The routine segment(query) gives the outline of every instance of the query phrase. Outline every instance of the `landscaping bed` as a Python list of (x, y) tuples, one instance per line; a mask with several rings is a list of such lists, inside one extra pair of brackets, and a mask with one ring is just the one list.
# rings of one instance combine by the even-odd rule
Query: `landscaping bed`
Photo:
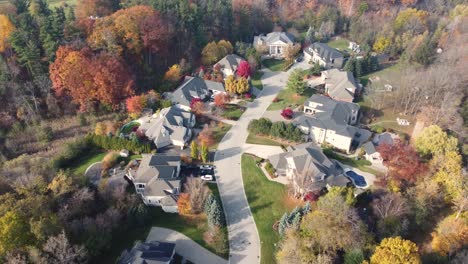
[(293, 209), (297, 204), (291, 203), (287, 193), (286, 186), (279, 183), (273, 182), (267, 179), (262, 171), (256, 164), (256, 158), (250, 155), (244, 154), (242, 157), (242, 174), (245, 192), (255, 221), (260, 238), (261, 250), (261, 263), (276, 263), (275, 257), (276, 249), (276, 245), (279, 241), (279, 233), (272, 228), (275, 222), (280, 220), (283, 214)]

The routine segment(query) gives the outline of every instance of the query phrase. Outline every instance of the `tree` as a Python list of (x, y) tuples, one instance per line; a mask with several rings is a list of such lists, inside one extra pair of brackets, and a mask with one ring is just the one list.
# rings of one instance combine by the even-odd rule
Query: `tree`
[(217, 107), (224, 108), (226, 103), (229, 102), (229, 96), (227, 94), (223, 93), (218, 93), (214, 98), (214, 103)]
[(109, 15), (112, 13), (112, 1), (110, 0), (83, 0), (78, 2), (75, 10), (76, 16), (79, 19), (86, 19), (91, 16), (96, 17), (101, 17)]
[(376, 249), (370, 260), (370, 264), (417, 264), (421, 263), (420, 257), (418, 253), (418, 249), (416, 244), (411, 241), (402, 239), (401, 237), (392, 237), (383, 239), (379, 246), (378, 245)]
[(33, 243), (33, 238), (30, 232), (30, 228), (26, 218), (19, 213), (14, 211), (9, 211), (0, 218), (0, 256), (5, 255), (8, 251), (21, 249)]
[(59, 235), (50, 237), (44, 245), (43, 248), (44, 251), (47, 255), (47, 262), (57, 264), (65, 264), (67, 263), (76, 264), (85, 262), (87, 258), (87, 254), (86, 250), (83, 246), (77, 245), (72, 245), (68, 240), (63, 230)]
[(106, 135), (106, 124), (103, 122), (98, 122), (97, 124), (96, 122), (94, 133), (97, 135)]
[(191, 143), (190, 147), (191, 151), (191, 155), (192, 159), (198, 159), (198, 146), (195, 140), (194, 139)]
[(387, 193), (381, 197), (373, 200), (372, 205), (374, 215), (376, 216), (378, 220), (377, 224), (378, 228), (378, 233), (381, 237), (385, 237), (399, 235), (405, 231), (408, 227), (408, 220), (405, 218), (409, 210), (406, 200), (396, 193)]
[(430, 164), (431, 171), (435, 171), (434, 177), (433, 175), (435, 181), (443, 185), (445, 189), (446, 197), (450, 199), (458, 199), (466, 193), (467, 189), (467, 178), (462, 169), (462, 156), (455, 151), (449, 151), (448, 153), (436, 155), (431, 161)]
[(184, 215), (190, 215), (192, 212), (190, 198), (190, 194), (186, 193), (181, 193), (179, 196), (177, 201), (178, 209), (179, 214)]
[(226, 78), (225, 82), (225, 86), (226, 92), (228, 92), (230, 94), (235, 94), (237, 91), (236, 84), (236, 80), (234, 76), (235, 75), (230, 75)]
[(305, 43), (308, 44), (312, 44), (314, 41), (315, 40), (314, 35), (314, 31), (312, 27), (310, 25), (306, 33), (305, 39)]
[(287, 45), (284, 51), (285, 60), (289, 63), (293, 63), (294, 59), (300, 50), (301, 48), (302, 47), (298, 44), (290, 44), (288, 45)]
[(199, 98), (192, 98), (190, 105), (191, 111), (195, 113), (196, 116), (200, 115), (204, 112), (206, 107), (205, 106), (204, 102)]
[(383, 53), (383, 52), (387, 51), (387, 50), (391, 43), (391, 39), (389, 37), (381, 36), (377, 38), (373, 46), (373, 50), (379, 53)]
[(185, 192), (189, 194), (190, 196), (190, 206), (192, 214), (198, 214), (202, 212), (205, 201), (207, 198), (209, 194), (209, 190), (207, 186), (205, 185), (204, 181), (199, 178), (189, 177), (186, 182), (184, 186), (185, 188)]
[(136, 118), (140, 115), (147, 104), (147, 97), (144, 95), (139, 95), (137, 96), (133, 96), (126, 99), (126, 106), (127, 110), (132, 118)]
[(15, 26), (14, 26), (6, 15), (0, 14), (0, 53), (3, 53), (9, 45), (8, 43), (8, 39), (13, 31), (15, 31)]
[(452, 216), (449, 216), (440, 222), (437, 227), (436, 232), (432, 232), (432, 241), (431, 243), (433, 250), (443, 255), (447, 255), (451, 256), (466, 245), (468, 242), (468, 224), (466, 219), (457, 219)]
[(204, 144), (202, 144), (201, 147), (201, 158), (203, 162), (207, 162), (209, 157), (209, 152), (208, 147)]
[(306, 87), (304, 82), (303, 79), (303, 74), (302, 70), (298, 69), (295, 69), (290, 75), (287, 82), (287, 88), (292, 90), (298, 94), (303, 94), (304, 91)]
[(420, 175), (422, 175), (426, 171), (426, 167), (421, 161), (419, 156), (413, 148), (398, 141), (392, 145), (386, 144), (382, 144), (378, 146), (378, 150), (382, 157), (384, 165), (388, 168), (388, 175), (398, 184), (407, 182), (408, 183), (414, 183)]
[(209, 43), (203, 48), (202, 53), (202, 63), (205, 65), (212, 65), (212, 64), (217, 62), (221, 57), (222, 59), (222, 54), (217, 44), (214, 41)]
[(250, 88), (250, 86), (247, 79), (243, 77), (239, 77), (236, 82), (236, 92), (237, 94), (241, 94), (249, 92)]
[(432, 125), (428, 127), (425, 127), (417, 137), (415, 142), (416, 150), (424, 157), (430, 157), (437, 154), (443, 154), (452, 151), (457, 151), (458, 140), (454, 137), (451, 137), (438, 126), (436, 125)]
[(221, 53), (222, 55), (220, 56), (221, 58), (229, 54), (232, 54), (233, 52), (233, 47), (231, 43), (229, 41), (225, 40), (220, 40), (217, 44), (220, 49), (221, 49)]
[(177, 64), (175, 64), (171, 66), (165, 74), (164, 76), (164, 80), (167, 80), (175, 82), (179, 81), (181, 77), (181, 67)]
[(215, 141), (212, 128), (207, 124), (205, 124), (203, 130), (199, 133), (198, 137), (198, 141), (199, 141), (201, 145), (204, 145), (208, 147), (213, 145), (215, 142)]
[(250, 65), (247, 61), (243, 60), (242, 60), (239, 65), (237, 69), (236, 73), (238, 77), (242, 77), (247, 78), (251, 76), (252, 72)]
[(251, 120), (248, 126), (248, 131), (253, 134), (264, 135), (268, 135), (270, 132), (272, 126), (272, 122), (269, 119), (265, 118), (261, 118), (259, 119), (255, 119)]

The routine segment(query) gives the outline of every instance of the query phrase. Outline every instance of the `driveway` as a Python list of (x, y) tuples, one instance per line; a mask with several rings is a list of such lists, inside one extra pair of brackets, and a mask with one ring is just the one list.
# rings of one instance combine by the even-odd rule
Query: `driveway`
[(150, 232), (146, 240), (147, 242), (154, 240), (165, 242), (172, 242), (176, 244), (175, 250), (177, 254), (181, 255), (185, 259), (191, 261), (192, 263), (199, 264), (209, 263), (212, 264), (228, 264), (227, 260), (224, 259), (218, 256), (204, 248), (183, 234), (173, 230), (165, 228), (156, 227), (152, 227)]
[(244, 192), (241, 170), (241, 155), (246, 149), (245, 142), (248, 135), (247, 126), (251, 120), (260, 118), (281, 89), (285, 86), (289, 74), (285, 72), (272, 72), (267, 69), (263, 69), (264, 73), (262, 77), (263, 89), (260, 95), (252, 102), (247, 104), (247, 108), (241, 117), (225, 136), (222, 140), (215, 155), (215, 164), (217, 168), (218, 185), (226, 216), (229, 234), (230, 252), (230, 263), (259, 263), (260, 259), (260, 242), (259, 237), (251, 211)]

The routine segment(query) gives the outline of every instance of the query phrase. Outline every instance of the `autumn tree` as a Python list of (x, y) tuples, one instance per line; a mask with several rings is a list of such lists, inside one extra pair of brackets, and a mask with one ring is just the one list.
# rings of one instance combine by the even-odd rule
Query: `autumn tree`
[(113, 9), (113, 1), (111, 0), (81, 0), (83, 1), (78, 1), (75, 10), (76, 17), (79, 19), (86, 19), (91, 16), (96, 17), (101, 17), (106, 16), (112, 13)]
[(386, 51), (390, 45), (391, 44), (391, 40), (389, 37), (381, 36), (377, 38), (373, 45), (373, 50), (379, 53), (382, 53)]
[(449, 151), (448, 153), (436, 155), (431, 161), (430, 164), (430, 168), (434, 173), (433, 177), (435, 181), (439, 183), (444, 187), (447, 198), (452, 199), (456, 199), (463, 195), (463, 193), (467, 192), (468, 184), (467, 185), (468, 178), (464, 175), (462, 161), (462, 156), (455, 151)]
[(0, 14), (0, 53), (3, 53), (9, 46), (8, 39), (11, 34), (15, 29), (15, 27), (11, 22), (9, 18), (6, 15)]
[(220, 40), (217, 44), (214, 40), (206, 45), (203, 49), (201, 55), (202, 53), (202, 63), (205, 65), (212, 65), (218, 61), (225, 56), (232, 53), (233, 52), (233, 48), (232, 44), (228, 41), (224, 40)]
[(178, 209), (179, 214), (184, 215), (190, 215), (192, 212), (190, 197), (190, 194), (188, 193), (181, 193), (179, 196), (177, 201)]
[(225, 86), (226, 92), (228, 92), (230, 94), (235, 94), (237, 92), (236, 85), (236, 80), (234, 76), (235, 75), (230, 75), (226, 78), (225, 82)]
[(198, 159), (198, 146), (195, 140), (193, 140), (190, 145), (191, 157), (193, 159)]
[(402, 239), (401, 237), (392, 237), (383, 239), (379, 246), (378, 245), (376, 249), (370, 260), (370, 264), (420, 264), (421, 262), (420, 257), (418, 251), (417, 245), (411, 241)]
[(207, 145), (202, 143), (201, 146), (200, 155), (203, 162), (208, 162), (209, 158), (209, 150)]
[(198, 140), (202, 146), (203, 145), (208, 146), (208, 147), (214, 144), (215, 142), (214, 136), (213, 133), (213, 129), (208, 125), (206, 123), (203, 129), (199, 134), (198, 136)]
[(249, 92), (250, 88), (250, 87), (249, 83), (247, 79), (243, 77), (239, 77), (236, 81), (236, 93), (239, 94), (243, 94)]
[(193, 112), (198, 116), (202, 114), (206, 109), (205, 104), (200, 98), (193, 98), (190, 103), (190, 107), (192, 112)]
[(133, 96), (126, 99), (126, 105), (127, 111), (130, 115), (132, 118), (136, 118), (140, 115), (147, 104), (147, 97), (144, 95), (140, 95), (136, 96)]
[(66, 236), (63, 230), (59, 235), (50, 237), (46, 242), (43, 247), (43, 249), (46, 254), (46, 258), (48, 263), (66, 263), (75, 264), (82, 263), (86, 260), (87, 256), (86, 250), (83, 246), (77, 245), (72, 245)]
[(209, 194), (209, 190), (204, 181), (199, 178), (189, 177), (184, 185), (186, 194), (189, 194), (190, 199), (190, 203), (191, 213), (194, 214), (198, 214), (202, 212), (203, 212), (203, 208), (205, 201)]
[(448, 255), (450, 256), (465, 246), (468, 242), (468, 223), (466, 219), (461, 218), (457, 219), (452, 216), (449, 216), (440, 222), (437, 227), (436, 232), (432, 232), (432, 241), (431, 243), (433, 250), (443, 255)]
[(250, 65), (247, 61), (242, 60), (239, 65), (236, 72), (237, 76), (247, 78), (251, 76), (252, 72)]
[(177, 64), (175, 64), (171, 66), (165, 74), (164, 76), (164, 80), (167, 80), (175, 82), (180, 80), (181, 76), (181, 67)]
[(294, 59), (300, 50), (301, 48), (300, 44), (290, 44), (285, 48), (284, 53), (285, 59), (288, 63), (292, 63), (294, 60)]
[(420, 157), (412, 147), (408, 145), (405, 145), (399, 141), (392, 145), (386, 144), (382, 144), (378, 146), (378, 150), (382, 157), (384, 165), (388, 168), (388, 174), (391, 178), (398, 185), (401, 183), (414, 183), (420, 175), (424, 173), (426, 169), (425, 165), (422, 163)]
[(406, 217), (409, 211), (409, 207), (407, 201), (397, 193), (387, 193), (373, 200), (372, 205), (373, 212), (377, 219), (378, 232), (381, 237), (385, 237), (399, 235), (408, 229), (408, 220)]
[(458, 141), (455, 137), (451, 137), (438, 126), (436, 125), (431, 125), (430, 127), (425, 127), (422, 131), (417, 137), (415, 142), (416, 150), (423, 156), (427, 157), (432, 156), (438, 154), (443, 154), (452, 151), (457, 151), (457, 147)]
[(223, 93), (218, 93), (220, 94), (215, 95), (214, 99), (214, 103), (217, 107), (224, 108), (225, 104), (229, 102), (229, 96), (227, 94)]
[(221, 50), (221, 58), (229, 54), (232, 54), (233, 52), (233, 47), (231, 43), (229, 41), (225, 40), (220, 40), (217, 44), (219, 49)]
[(31, 232), (30, 234), (29, 224), (26, 218), (19, 213), (14, 211), (10, 211), (0, 217), (0, 256), (5, 255), (8, 251), (16, 249), (20, 249), (24, 248), (28, 245), (32, 245), (33, 239)]
[(128, 96), (133, 94), (134, 82), (129, 70), (121, 60), (115, 56), (104, 52), (95, 56), (89, 49), (75, 50), (68, 46), (62, 46), (57, 50), (56, 59), (50, 66), (50, 77), (54, 90), (58, 96), (69, 96), (75, 102), (80, 104), (80, 110), (86, 110), (88, 102), (98, 102), (111, 105), (114, 108), (118, 107), (119, 103)]

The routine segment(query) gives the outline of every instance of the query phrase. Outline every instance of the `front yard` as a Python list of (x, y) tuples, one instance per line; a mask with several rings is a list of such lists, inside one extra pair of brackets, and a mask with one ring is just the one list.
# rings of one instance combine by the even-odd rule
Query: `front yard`
[(290, 203), (287, 195), (287, 191), (285, 186), (279, 183), (273, 182), (268, 180), (261, 170), (256, 164), (256, 158), (250, 155), (243, 154), (241, 163), (242, 167), (242, 174), (245, 192), (259, 233), (261, 246), (261, 263), (271, 264), (276, 262), (275, 258), (276, 246), (280, 239), (278, 232), (273, 229), (275, 222), (280, 220), (284, 213), (293, 209), (297, 204)]
[(289, 144), (283, 144), (283, 143), (270, 138), (265, 137), (249, 133), (249, 134), (246, 140), (246, 143), (251, 144), (267, 145), (274, 146), (285, 146)]
[(214, 145), (210, 146), (210, 150), (216, 150), (220, 142), (226, 133), (229, 131), (232, 126), (228, 124), (224, 123), (218, 123), (213, 129), (213, 136), (216, 143)]
[(304, 92), (304, 94), (300, 95), (294, 92), (293, 90), (285, 88), (279, 92), (275, 100), (270, 105), (267, 110), (271, 111), (274, 110), (281, 110), (287, 107), (292, 107), (293, 109), (303, 104), (306, 99), (307, 99), (315, 93), (315, 89), (307, 88)]
[(252, 76), (251, 82), (253, 86), (260, 90), (262, 90), (263, 89), (263, 85), (261, 81), (261, 78), (263, 74), (264, 73), (260, 71), (256, 71)]
[(262, 61), (262, 64), (266, 67), (272, 71), (285, 71), (286, 61), (283, 59), (280, 60), (271, 58), (270, 59), (266, 59)]
[(245, 107), (235, 104), (226, 104), (222, 110), (220, 115), (224, 118), (231, 120), (237, 121), (245, 111)]

